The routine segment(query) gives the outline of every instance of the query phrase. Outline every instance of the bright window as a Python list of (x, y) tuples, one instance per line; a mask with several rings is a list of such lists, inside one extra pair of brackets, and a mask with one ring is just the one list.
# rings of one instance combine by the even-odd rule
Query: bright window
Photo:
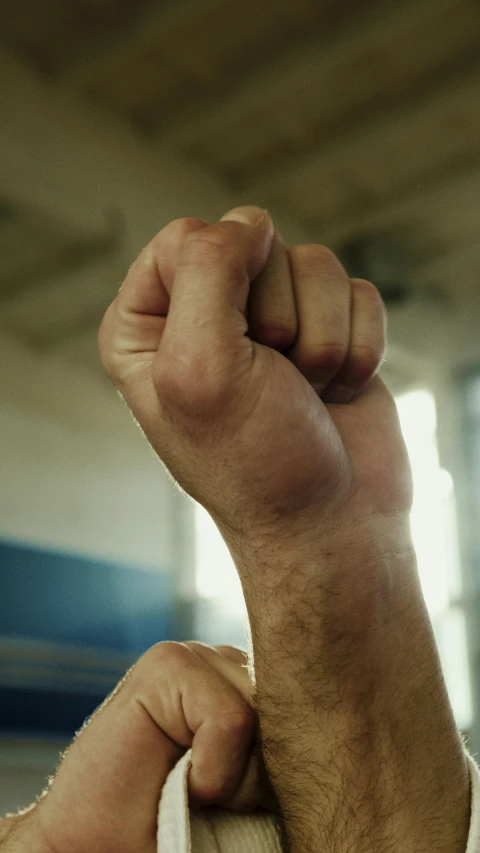
[(245, 607), (243, 593), (235, 566), (228, 550), (215, 524), (202, 506), (196, 503), (195, 524), (197, 563), (196, 566), (196, 591), (201, 598), (217, 599), (222, 608), (238, 615), (245, 613)]
[[(412, 534), (417, 555), (420, 578), (426, 602), (435, 630), (445, 678), (458, 725), (463, 730), (468, 730), (472, 721), (472, 704), (470, 688), (465, 621), (463, 610), (454, 603), (461, 598), (462, 590), (457, 543), (454, 486), (450, 473), (440, 468), (436, 440), (436, 413), (434, 396), (427, 391), (419, 390), (400, 395), (396, 400), (402, 429), (411, 461), (414, 483), (414, 502), (411, 517)], [(197, 556), (196, 589), (200, 598), (216, 600), (223, 613), (237, 618), (246, 614), (242, 589), (236, 570), (227, 548), (216, 527), (204, 509), (196, 505), (196, 542)]]
[(449, 473), (440, 468), (436, 443), (436, 415), (433, 395), (425, 391), (414, 391), (398, 397), (396, 401), (403, 433), (409, 454), (414, 480), (414, 500), (411, 517), (412, 534), (417, 555), (420, 577), (425, 598), (431, 617), (437, 617), (448, 609), (451, 598), (451, 585), (459, 587), (460, 581), (457, 552), (455, 548), (453, 482)]
[(464, 731), (470, 728), (473, 716), (465, 614), (458, 604), (462, 596), (462, 588), (456, 519), (454, 483), (450, 474), (440, 467), (436, 439), (436, 411), (434, 395), (425, 390), (416, 390), (397, 397), (396, 402), (402, 429), (411, 462), (414, 484), (414, 499), (411, 516), (411, 530), (417, 556), (419, 574), (426, 603), (435, 631), (445, 679), (458, 726)]

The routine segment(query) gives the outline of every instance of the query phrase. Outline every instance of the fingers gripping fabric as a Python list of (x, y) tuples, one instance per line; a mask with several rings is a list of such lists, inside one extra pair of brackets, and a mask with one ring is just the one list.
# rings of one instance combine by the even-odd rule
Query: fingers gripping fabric
[(250, 813), (244, 814), (212, 807), (194, 812), (190, 811), (188, 801), (188, 772), (191, 765), (191, 750), (189, 750), (176, 765), (170, 773), (163, 789), (159, 807), (158, 826), (158, 853), (246, 853), (282, 853), (279, 832), (275, 815), (262, 809)]
[[(274, 814), (260, 809), (248, 814), (244, 814), (213, 808), (191, 812), (188, 803), (188, 772), (191, 765), (191, 750), (189, 750), (171, 771), (163, 790), (159, 807), (158, 826), (158, 853), (246, 853), (282, 853), (278, 824)], [(471, 783), (471, 823), (466, 853), (480, 853), (480, 769), (467, 751)]]

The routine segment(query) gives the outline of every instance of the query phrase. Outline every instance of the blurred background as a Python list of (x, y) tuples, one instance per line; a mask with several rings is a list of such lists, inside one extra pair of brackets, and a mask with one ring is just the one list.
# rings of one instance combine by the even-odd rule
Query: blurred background
[(126, 407), (102, 371), (96, 351), (97, 328), (130, 263), (152, 236), (174, 218), (195, 215), (214, 222), (233, 206), (249, 203), (267, 207), (288, 245), (321, 241), (337, 251), (350, 273), (370, 279), (380, 288), (389, 312), (389, 354), (382, 374), (396, 398), (414, 472), (415, 498), (412, 525), (422, 580), (457, 721), (473, 752), (480, 751), (480, 125), (480, 6), (476, 0), (355, 0), (157, 0), (2, 0), (0, 15), (0, 679), (0, 814), (31, 802), (58, 761), (59, 752), (132, 663), (150, 644), (170, 638), (247, 646), (242, 592), (225, 545), (204, 510), (182, 496), (152, 454)]

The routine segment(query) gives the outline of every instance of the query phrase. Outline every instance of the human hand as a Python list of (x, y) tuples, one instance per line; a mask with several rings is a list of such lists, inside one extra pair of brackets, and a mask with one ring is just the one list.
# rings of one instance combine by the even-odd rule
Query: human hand
[[(411, 502), (410, 472), (393, 400), (376, 373), (383, 357), (385, 344), (385, 318), (382, 300), (373, 285), (359, 280), (351, 281), (330, 250), (315, 244), (297, 246), (287, 252), (276, 240), (269, 260), (274, 225), (268, 215), (261, 228), (226, 220), (212, 225), (191, 217), (172, 221), (154, 238), (132, 266), (117, 297), (106, 312), (99, 331), (99, 350), (104, 367), (123, 395), (146, 436), (177, 482), (209, 511), (224, 534), (247, 530), (252, 541), (256, 532), (301, 525), (315, 528), (317, 540), (321, 525), (333, 531), (375, 515), (408, 514)], [(238, 208), (249, 215), (262, 213), (258, 208)], [(340, 397), (350, 405), (328, 402)]]
[(193, 808), (215, 805), (242, 813), (260, 807), (275, 811), (277, 806), (263, 763), (256, 716), (249, 704), (249, 683), (245, 652), (230, 646), (209, 646), (196, 642), (162, 642), (147, 651), (85, 725), (66, 752), (53, 781), (39, 802), (28, 815), (29, 850), (41, 853), (153, 853), (156, 849), (156, 824), (160, 795), (169, 772), (187, 750), (192, 747), (192, 765), (189, 776), (189, 800)]
[[(106, 313), (99, 332), (99, 348), (104, 367), (120, 391), (151, 444), (177, 482), (209, 511), (227, 542), (242, 580), (252, 632), (258, 710), (267, 769), (287, 824), (292, 851), (310, 849), (439, 849), (439, 832), (445, 840), (441, 851), (462, 851), (468, 827), (468, 775), (419, 582), (408, 521), (412, 498), (411, 472), (394, 402), (377, 373), (385, 349), (385, 314), (379, 294), (370, 283), (350, 279), (330, 251), (315, 244), (296, 246), (287, 252), (277, 243), (275, 257), (270, 254), (274, 225), (268, 217), (260, 228), (227, 220), (211, 225), (197, 219), (175, 220), (163, 229), (134, 263), (119, 294)], [(245, 208), (232, 213), (260, 214), (260, 209)]]

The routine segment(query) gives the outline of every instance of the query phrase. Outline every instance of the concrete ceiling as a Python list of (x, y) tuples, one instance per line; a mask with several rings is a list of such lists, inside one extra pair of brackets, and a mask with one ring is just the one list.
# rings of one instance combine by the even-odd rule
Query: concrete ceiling
[(391, 305), (393, 347), (421, 358), (448, 358), (457, 365), (480, 358), (478, 339), (480, 246), (480, 4), (474, 0), (408, 0), (404, 2), (353, 0), (194, 0), (159, 2), (140, 0), (2, 0), (0, 36), (0, 294), (3, 328), (37, 348), (48, 349), (96, 368), (95, 329), (133, 256), (157, 230), (175, 216), (198, 215), (213, 220), (234, 204), (257, 203), (268, 207), (288, 243), (325, 242), (346, 258), (350, 243), (368, 244), (366, 273), (378, 274), (385, 286), (396, 276), (411, 294), (407, 303)]

